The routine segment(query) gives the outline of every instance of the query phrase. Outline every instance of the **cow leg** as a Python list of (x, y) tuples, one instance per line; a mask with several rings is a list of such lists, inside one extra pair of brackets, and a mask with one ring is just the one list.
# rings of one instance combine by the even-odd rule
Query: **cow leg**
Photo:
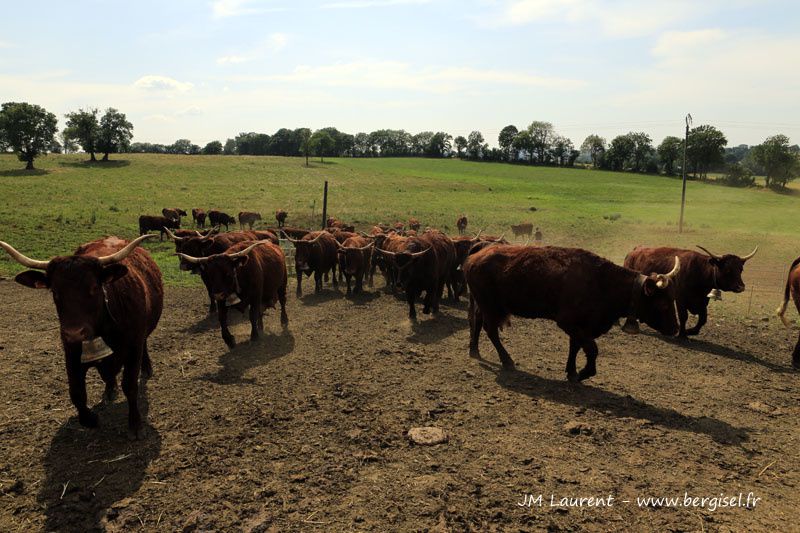
[(686, 335), (698, 335), (701, 329), (707, 322), (707, 307), (704, 307), (699, 310), (698, 315), (698, 320), (695, 326), (687, 330), (686, 331)]
[(582, 381), (596, 375), (596, 360), (598, 353), (598, 348), (594, 340), (587, 340), (582, 346), (583, 349), (586, 356), (586, 364), (582, 370), (579, 373), (577, 377), (579, 381)]
[(346, 283), (347, 287), (346, 294), (349, 295), (351, 294), (351, 275), (347, 273), (345, 275)]
[[(322, 291), (323, 278), (323, 274), (318, 270), (314, 272), (315, 284), (315, 293), (318, 293)], [(326, 274), (327, 276), (327, 271)]]
[(568, 357), (566, 365), (566, 372), (568, 381), (573, 382), (577, 382), (579, 379), (576, 367), (576, 358), (581, 346), (580, 342), (574, 337), (570, 335)]
[(235, 347), (236, 343), (234, 338), (228, 328), (228, 306), (220, 303), (218, 313), (219, 322), (221, 330), (222, 337), (227, 346), (231, 349)]
[(141, 360), (143, 353), (143, 345), (132, 347), (132, 352), (126, 355), (122, 379), (122, 388), (128, 402), (129, 414), (128, 418), (129, 428), (129, 436), (133, 439), (139, 439), (142, 424), (140, 412), (138, 406), (138, 382), (140, 370)]
[(261, 314), (261, 303), (258, 299), (251, 302), (250, 306), (250, 310), (249, 317), (251, 325), (251, 341), (255, 341), (259, 338), (258, 330)]
[(142, 376), (144, 379), (148, 379), (152, 377), (153, 373), (152, 363), (150, 358), (149, 353), (147, 346), (147, 341), (145, 340), (143, 351), (141, 371)]
[(279, 288), (278, 293), (278, 297), (280, 305), (281, 310), (281, 314), (280, 321), (283, 327), (287, 327), (289, 320), (286, 311), (286, 283), (284, 283), (282, 287)]
[(296, 268), (297, 285), (296, 292), (296, 296), (299, 297), (302, 295), (302, 275), (303, 275), (302, 271), (298, 268), (297, 270)]
[(483, 316), (483, 326), (484, 330), (494, 346), (502, 363), (503, 368), (507, 370), (515, 370), (515, 364), (513, 360), (509, 355), (507, 351), (502, 344), (499, 337), (499, 324), (495, 317)]
[(106, 402), (112, 402), (118, 397), (116, 375), (119, 369), (114, 367), (106, 360), (100, 362), (97, 367), (98, 372), (105, 384), (105, 389), (103, 395), (103, 400)]
[(792, 365), (794, 368), (800, 370), (800, 337), (799, 335), (797, 343), (793, 352)]
[(470, 328), (470, 356), (476, 358), (480, 358), (479, 347), (478, 343), (479, 339), (480, 331), (483, 325), (483, 321), (481, 313), (472, 296), (470, 296), (469, 303), (469, 310), (468, 312)]
[(90, 410), (87, 405), (87, 398), (85, 378), (87, 368), (80, 363), (80, 344), (75, 346), (65, 347), (65, 356), (70, 398), (78, 413), (79, 423), (83, 426), (93, 428), (98, 426), (98, 416)]
[(354, 291), (357, 295), (363, 291), (363, 281), (364, 273), (360, 272), (355, 275), (355, 286)]
[(212, 294), (211, 286), (206, 276), (205, 271), (201, 268), (200, 273), (201, 279), (206, 287), (209, 299), (209, 307), (208, 314), (211, 315), (215, 313), (217, 309), (217, 303)]
[[(337, 270), (336, 263), (334, 263), (332, 267), (332, 280), (334, 288), (338, 287)], [(340, 270), (340, 276), (341, 274), (341, 268)]]
[(409, 306), (409, 319), (413, 321), (417, 321), (417, 314), (415, 308), (415, 301), (416, 295), (414, 290), (407, 288), (406, 292), (406, 296), (407, 302)]
[(677, 303), (677, 308), (679, 323), (679, 337), (683, 338), (687, 338), (686, 324), (688, 317), (688, 312), (685, 306)]

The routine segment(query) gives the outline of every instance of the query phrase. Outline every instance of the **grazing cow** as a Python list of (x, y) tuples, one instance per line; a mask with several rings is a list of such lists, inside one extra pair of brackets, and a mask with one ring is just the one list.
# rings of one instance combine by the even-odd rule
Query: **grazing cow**
[[(800, 257), (793, 261), (790, 266), (785, 287), (783, 302), (776, 312), (786, 327), (790, 327), (790, 322), (785, 316), (788, 302), (791, 296), (796, 308), (800, 313), (800, 266)], [(800, 336), (794, 349), (792, 361), (793, 367), (800, 370)]]
[(180, 220), (161, 216), (141, 215), (139, 218), (139, 231), (141, 236), (151, 231), (159, 231), (160, 235), (160, 240), (164, 239), (165, 228), (180, 229)]
[[(697, 335), (707, 321), (707, 309), (711, 292), (715, 289), (740, 293), (746, 289), (741, 277), (745, 262), (755, 255), (757, 247), (749, 255), (742, 257), (729, 254), (722, 256), (715, 255), (703, 248), (698, 246), (704, 253), (689, 250), (673, 248), (655, 248), (637, 247), (626, 256), (624, 266), (646, 275), (652, 273), (663, 273), (669, 270), (669, 262), (672, 257), (679, 256), (682, 267), (680, 275), (676, 281), (676, 303), (680, 325), (679, 336), (684, 338), (688, 335)], [(697, 315), (699, 320), (695, 326), (687, 330), (686, 325), (689, 313)], [(625, 330), (635, 331), (638, 327), (635, 319), (631, 318), (624, 326)]]
[(465, 233), (468, 223), (468, 221), (467, 216), (462, 214), (457, 220), (456, 223), (457, 228), (460, 235), (462, 235)]
[(344, 273), (347, 286), (347, 295), (351, 294), (351, 278), (355, 277), (355, 287), (353, 291), (356, 295), (363, 290), (363, 282), (364, 274), (369, 270), (374, 243), (361, 236), (355, 235), (348, 238), (340, 244), (337, 239), (338, 254), (340, 273)]
[(205, 227), (206, 213), (204, 209), (198, 208), (193, 208), (191, 212), (194, 223), (196, 227)]
[(377, 248), (378, 253), (391, 257), (397, 276), (397, 281), (404, 289), (409, 307), (409, 319), (416, 320), (415, 300), (425, 291), (425, 295), (423, 310), (423, 314), (438, 313), (439, 304), (445, 285), (450, 277), (455, 259), (455, 249), (450, 238), (436, 230), (426, 232), (418, 237), (407, 237), (404, 243), (397, 243), (395, 251)]
[(419, 231), (421, 225), (419, 220), (415, 217), (411, 217), (408, 221), (408, 228), (414, 231)]
[(225, 213), (218, 210), (212, 210), (208, 212), (208, 220), (212, 226), (217, 226), (224, 225), (227, 232), (229, 228), (229, 224), (235, 224), (237, 219)]
[(238, 213), (238, 218), (241, 230), (244, 230), (244, 226), (248, 225), (251, 231), (256, 221), (262, 220), (260, 213), (254, 212), (249, 212), (243, 211)]
[[(665, 334), (671, 335), (677, 332), (673, 292), (666, 289), (681, 271), (681, 263), (677, 256), (673, 258), (673, 270), (666, 274), (645, 275), (617, 265), (586, 250), (556, 247), (524, 247), (508, 245), (489, 245), (471, 254), (465, 263), (464, 270), (470, 293), (470, 355), (479, 358), (478, 341), (482, 327), (497, 351), (504, 368), (510, 370), (514, 368), (514, 362), (501, 343), (498, 332), (512, 315), (528, 318), (542, 318), (553, 320), (570, 338), (566, 373), (570, 381), (584, 380), (596, 374), (595, 364), (598, 351), (595, 339), (607, 332), (620, 317), (633, 315)], [(587, 363), (580, 373), (576, 372), (576, 355), (581, 348), (585, 352)]]
[(209, 284), (211, 294), (216, 301), (219, 310), (218, 314), (222, 337), (229, 348), (235, 348), (236, 342), (228, 327), (227, 315), (229, 307), (235, 307), (243, 312), (249, 307), (249, 317), (251, 325), (251, 341), (257, 340), (259, 331), (264, 331), (263, 314), (267, 308), (274, 308), (276, 303), (280, 301), (281, 311), (281, 323), (284, 327), (289, 323), (285, 308), (286, 304), (287, 273), (284, 254), (280, 247), (267, 240), (253, 242), (247, 241), (234, 244), (222, 253), (218, 253), (205, 257), (195, 257), (184, 254), (179, 254), (183, 260), (195, 265), (204, 272)]
[(18, 274), (15, 279), (18, 283), (33, 288), (48, 288), (52, 293), (60, 325), (60, 333), (65, 359), (71, 401), (77, 410), (80, 424), (87, 427), (97, 427), (99, 417), (88, 408), (85, 378), (89, 367), (96, 367), (105, 384), (105, 398), (112, 401), (117, 392), (117, 376), (122, 369), (122, 388), (129, 405), (128, 425), (130, 436), (138, 439), (142, 423), (138, 403), (138, 382), (140, 371), (145, 378), (153, 374), (146, 340), (159, 323), (163, 305), (163, 289), (160, 269), (147, 252), (136, 246), (153, 235), (143, 235), (131, 242), (111, 236), (84, 244), (77, 249), (74, 255), (57, 257), (47, 261), (38, 261), (26, 257), (4, 242), (0, 244), (17, 262), (32, 269)]
[(331, 234), (325, 231), (312, 231), (300, 239), (294, 239), (285, 234), (286, 239), (295, 244), (295, 263), (297, 279), (297, 286), (296, 293), (298, 297), (302, 295), (302, 277), (304, 272), (309, 277), (313, 272), (315, 280), (315, 292), (319, 293), (322, 289), (322, 281), (323, 275), (327, 275), (332, 270), (332, 279), (334, 287), (338, 286), (336, 274), (337, 252), (336, 240)]
[(515, 239), (520, 236), (524, 236), (526, 235), (529, 237), (533, 234), (533, 223), (523, 223), (516, 225), (511, 225), (511, 229)]
[(278, 228), (281, 228), (285, 226), (285, 222), (288, 215), (287, 211), (283, 210), (284, 209), (280, 209), (276, 211), (275, 216), (276, 220), (278, 223)]
[(163, 208), (162, 211), (162, 215), (167, 218), (180, 221), (180, 217), (187, 216), (187, 212), (179, 208)]

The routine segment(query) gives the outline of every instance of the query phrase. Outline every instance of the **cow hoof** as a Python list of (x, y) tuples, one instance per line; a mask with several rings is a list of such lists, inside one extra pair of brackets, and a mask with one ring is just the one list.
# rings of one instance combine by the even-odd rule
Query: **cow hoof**
[(471, 358), (480, 359), (481, 359), (480, 353), (478, 347), (470, 347), (469, 354)]
[(87, 410), (79, 414), (79, 423), (83, 426), (89, 428), (97, 428), (99, 424), (99, 419), (98, 415), (88, 410)]
[(232, 338), (225, 338), (223, 339), (229, 349), (233, 349), (237, 346), (236, 345), (235, 339), (231, 337)]
[(112, 388), (106, 388), (104, 392), (103, 397), (104, 402), (108, 403), (112, 403), (116, 400), (118, 396), (118, 392), (115, 386)]
[(503, 361), (502, 364), (503, 369), (507, 371), (513, 371), (516, 369), (515, 364), (513, 361)]
[(578, 381), (582, 381), (587, 379), (597, 374), (596, 373), (595, 371), (588, 371), (585, 369), (583, 369), (579, 372), (577, 377)]
[(577, 373), (567, 374), (567, 380), (571, 383), (579, 383), (580, 379)]
[(127, 432), (127, 436), (128, 440), (132, 441), (136, 441), (140, 440), (141, 436), (142, 433), (140, 429), (131, 429), (129, 428)]
[(793, 368), (797, 370), (800, 370), (800, 358), (794, 358), (792, 364)]
[(640, 330), (638, 322), (634, 321), (628, 320), (621, 327), (622, 331), (629, 334), (639, 334)]
[(686, 333), (687, 336), (694, 336), (698, 335), (700, 331), (697, 329), (694, 328), (687, 330)]

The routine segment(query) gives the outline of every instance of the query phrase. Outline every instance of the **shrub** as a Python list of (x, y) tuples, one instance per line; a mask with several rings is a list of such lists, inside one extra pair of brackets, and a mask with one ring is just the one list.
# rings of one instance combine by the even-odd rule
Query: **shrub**
[(740, 163), (735, 163), (728, 166), (725, 174), (720, 180), (727, 185), (737, 187), (752, 187), (755, 183), (755, 178), (751, 170), (747, 167)]

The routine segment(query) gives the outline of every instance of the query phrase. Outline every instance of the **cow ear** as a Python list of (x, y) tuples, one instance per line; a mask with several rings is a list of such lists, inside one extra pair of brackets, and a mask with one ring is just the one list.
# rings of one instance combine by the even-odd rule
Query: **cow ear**
[(657, 285), (656, 280), (648, 276), (643, 283), (642, 289), (645, 296), (649, 296), (653, 295), (658, 288)]
[(124, 265), (116, 263), (104, 267), (101, 274), (101, 283), (111, 283), (124, 276), (128, 273), (128, 268)]
[(236, 268), (241, 267), (247, 264), (249, 260), (249, 257), (245, 255), (246, 256), (239, 256), (234, 259), (234, 262)]
[(41, 289), (50, 287), (45, 273), (39, 271), (29, 270), (19, 274), (15, 277), (15, 281), (20, 284), (32, 288)]

